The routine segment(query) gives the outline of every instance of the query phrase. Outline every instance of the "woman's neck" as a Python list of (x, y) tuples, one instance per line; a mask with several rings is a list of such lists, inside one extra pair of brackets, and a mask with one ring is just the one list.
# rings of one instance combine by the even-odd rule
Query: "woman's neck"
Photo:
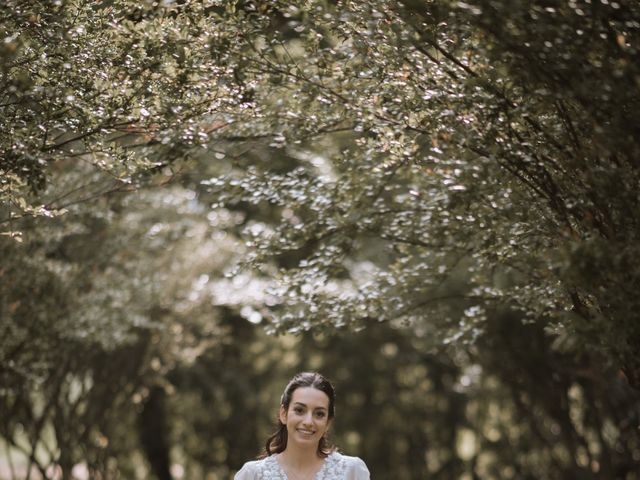
[(281, 462), (294, 469), (302, 468), (320, 465), (324, 461), (317, 453), (317, 446), (307, 447), (302, 447), (295, 445), (287, 445), (286, 449), (278, 455), (280, 456)]

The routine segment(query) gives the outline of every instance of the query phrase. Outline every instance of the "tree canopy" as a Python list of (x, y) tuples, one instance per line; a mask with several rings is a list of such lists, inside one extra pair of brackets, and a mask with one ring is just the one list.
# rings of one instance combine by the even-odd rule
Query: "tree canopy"
[[(140, 455), (157, 478), (171, 478), (170, 457), (190, 476), (223, 478), (259, 446), (254, 437), (267, 433), (270, 412), (251, 396), (260, 388), (277, 400), (270, 388), (297, 368), (323, 368), (344, 388), (347, 413), (339, 439), (373, 464), (380, 479), (402, 470), (404, 478), (451, 478), (472, 472), (482, 478), (637, 478), (640, 371), (640, 264), (640, 61), (640, 5), (631, 0), (507, 1), (486, 0), (238, 1), (225, 0), (50, 2), (8, 0), (0, 8), (0, 252), (2, 438), (46, 478), (72, 478), (74, 467), (83, 461), (93, 476), (136, 478)], [(419, 410), (414, 429), (398, 430), (408, 412)], [(252, 423), (236, 407), (260, 418), (237, 438), (239, 423)], [(300, 336), (266, 337), (262, 331)], [(383, 436), (363, 436), (372, 427)]]

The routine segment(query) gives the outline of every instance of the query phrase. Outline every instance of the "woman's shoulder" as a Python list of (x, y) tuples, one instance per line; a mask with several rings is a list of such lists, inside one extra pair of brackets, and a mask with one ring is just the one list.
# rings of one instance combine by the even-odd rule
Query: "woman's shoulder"
[(369, 472), (365, 463), (360, 457), (345, 455), (336, 451), (329, 455), (328, 461), (333, 465), (335, 470), (342, 472), (343, 478), (360, 480), (369, 479)]
[(337, 451), (335, 451), (330, 454), (330, 456), (335, 458), (337, 461), (345, 463), (347, 465), (364, 465), (364, 461), (360, 458), (356, 456), (352, 456), (346, 455)]

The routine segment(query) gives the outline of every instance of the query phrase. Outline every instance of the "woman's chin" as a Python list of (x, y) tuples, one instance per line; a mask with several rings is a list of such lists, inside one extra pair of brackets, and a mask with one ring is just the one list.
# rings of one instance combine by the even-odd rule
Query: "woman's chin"
[(307, 444), (317, 444), (319, 439), (318, 438), (316, 434), (316, 433), (311, 434), (307, 434), (300, 432), (296, 431), (294, 436), (293, 437), (293, 438), (296, 442), (297, 443), (309, 445)]

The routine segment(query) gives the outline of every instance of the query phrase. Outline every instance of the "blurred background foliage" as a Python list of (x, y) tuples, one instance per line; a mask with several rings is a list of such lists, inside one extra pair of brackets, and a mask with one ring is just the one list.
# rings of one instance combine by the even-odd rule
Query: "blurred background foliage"
[(376, 479), (640, 479), (640, 401), (639, 244), (640, 6), (634, 1), (325, 1), (30, 1), (8, 0), (0, 9), (0, 477), (11, 479), (225, 479), (259, 451), (274, 422), (282, 387), (299, 370), (321, 370), (334, 381), (339, 395), (333, 439), (346, 453), (363, 457)]

